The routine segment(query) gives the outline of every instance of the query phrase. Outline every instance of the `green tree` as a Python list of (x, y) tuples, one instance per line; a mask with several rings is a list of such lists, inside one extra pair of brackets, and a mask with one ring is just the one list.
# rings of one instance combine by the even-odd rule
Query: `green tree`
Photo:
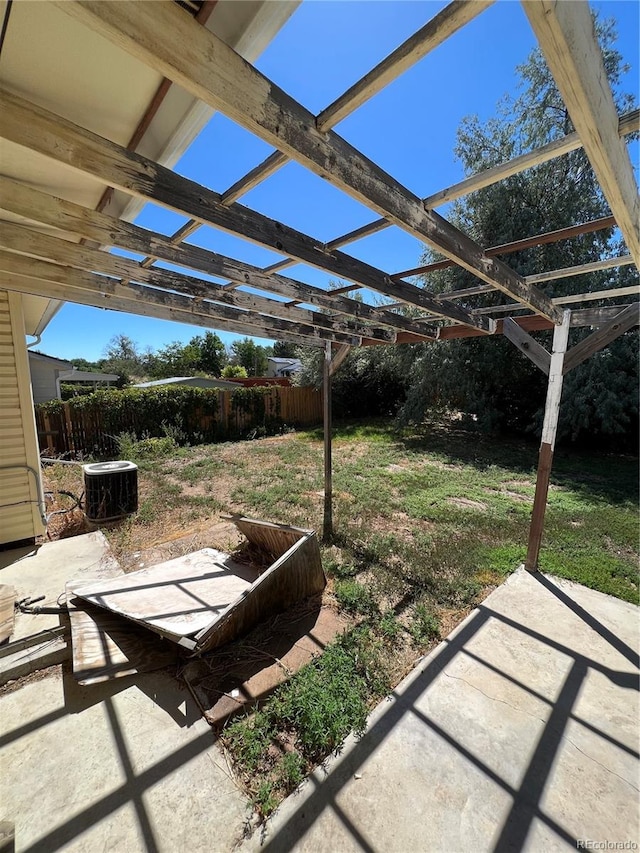
[(298, 358), (298, 346), (292, 343), (285, 341), (275, 341), (273, 347), (273, 351), (272, 353), (274, 357), (291, 358)]
[(228, 364), (222, 369), (221, 377), (226, 379), (241, 378), (247, 378), (247, 372), (245, 368), (239, 365)]
[(143, 376), (145, 372), (144, 360), (137, 343), (124, 334), (118, 334), (111, 338), (104, 351), (104, 358), (99, 362), (101, 371), (119, 374), (123, 383), (127, 384), (131, 378)]
[(248, 376), (265, 376), (268, 364), (267, 359), (271, 354), (271, 348), (264, 347), (256, 344), (251, 338), (247, 337), (233, 341), (231, 347), (231, 363), (244, 367)]
[(207, 331), (204, 336), (194, 336), (186, 345), (176, 341), (162, 348), (147, 358), (148, 372), (156, 378), (168, 378), (174, 376), (190, 376), (196, 374), (205, 374), (216, 377), (220, 376), (227, 359), (224, 344), (217, 334)]
[[(488, 429), (535, 429), (539, 425), (545, 397), (546, 377), (501, 336), (420, 345), (411, 372), (411, 385), (402, 413), (406, 420), (419, 420), (428, 408), (438, 405), (468, 412)], [(471, 194), (454, 203), (447, 217), (483, 246), (493, 246), (608, 215), (609, 210), (584, 152), (580, 149)], [(540, 51), (536, 48), (519, 71), (522, 92), (516, 100), (506, 98), (500, 105), (496, 116), (483, 124), (476, 116), (464, 119), (458, 132), (456, 153), (468, 174), (474, 174), (574, 131), (571, 121)], [(612, 344), (608, 350), (570, 373), (564, 390), (560, 433), (572, 437), (618, 435), (637, 423), (637, 332), (632, 332)], [(507, 255), (504, 260), (521, 275), (586, 263), (624, 253), (618, 231), (608, 229)], [(637, 281), (637, 272), (630, 267), (551, 281), (543, 289), (551, 297), (627, 285)], [(619, 91), (624, 68), (620, 54), (615, 50), (615, 29), (611, 20), (597, 23), (605, 64), (620, 112), (633, 108), (633, 99)], [(425, 283), (432, 291), (448, 292), (478, 284), (476, 279), (464, 270), (454, 267), (431, 274)], [(512, 301), (497, 291), (465, 300), (469, 309)], [(585, 330), (572, 333), (571, 344), (589, 332)], [(423, 261), (433, 261), (436, 255), (426, 250)], [(539, 339), (549, 344), (550, 332)]]

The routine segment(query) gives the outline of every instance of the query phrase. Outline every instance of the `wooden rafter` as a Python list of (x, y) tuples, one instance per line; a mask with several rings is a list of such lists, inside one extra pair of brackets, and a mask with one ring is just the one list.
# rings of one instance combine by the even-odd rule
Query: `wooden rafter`
[[(466, 269), (554, 322), (560, 322), (560, 312), (542, 292), (531, 286), (505, 264), (485, 255), (476, 243), (436, 213), (425, 210), (421, 200), (333, 132), (321, 134), (315, 128), (315, 117), (246, 62), (220, 39), (178, 12), (171, 2), (157, 2), (151, 10), (146, 4), (126, 2), (77, 2), (59, 2), (61, 8), (186, 90), (313, 171), (401, 228), (451, 258)], [(176, 50), (176, 43), (189, 44), (189, 50)]]
[[(90, 240), (100, 245), (113, 246), (140, 254), (151, 254), (166, 261), (213, 275), (232, 279), (241, 284), (316, 306), (337, 311), (344, 315), (388, 325), (392, 328), (424, 334), (427, 339), (436, 333), (392, 311), (381, 312), (365, 303), (341, 297), (334, 297), (331, 293), (310, 285), (277, 275), (267, 276), (258, 268), (189, 244), (176, 245), (171, 238), (65, 200), (59, 199), (9, 179), (0, 177), (0, 206), (11, 213)], [(232, 298), (223, 300), (235, 305)], [(221, 293), (229, 293), (222, 286)]]
[(45, 155), (136, 196), (155, 202), (205, 223), (244, 237), (256, 243), (294, 255), (306, 263), (348, 279), (354, 279), (369, 288), (440, 316), (490, 332), (494, 325), (485, 318), (476, 318), (458, 305), (438, 302), (427, 292), (408, 283), (393, 283), (387, 274), (357, 259), (337, 251), (327, 251), (322, 243), (298, 231), (238, 204), (227, 206), (221, 204), (219, 194), (181, 176), (166, 168), (74, 124), (4, 90), (0, 90), (0, 109), (3, 115), (1, 133), (5, 138)]
[[(471, 176), (463, 181), (422, 200), (427, 208), (435, 207), (447, 200), (453, 200), (475, 190), (492, 185), (508, 177), (522, 172), (531, 167), (548, 161), (568, 152), (583, 147), (578, 134), (574, 133), (506, 162)], [(341, 247), (384, 230), (392, 224), (382, 217), (338, 237), (327, 243), (327, 247), (334, 248)], [(640, 130), (640, 110), (634, 110), (619, 116), (619, 132), (622, 137)], [(447, 260), (436, 266), (421, 267), (395, 274), (392, 278), (404, 277), (450, 266), (451, 262)], [(296, 263), (295, 259), (286, 259), (264, 269), (271, 271), (281, 270)]]
[(374, 68), (319, 114), (316, 120), (316, 127), (321, 133), (329, 130), (389, 84), (426, 55), (490, 6), (495, 0), (456, 0), (450, 3)]
[(353, 321), (330, 318), (326, 314), (290, 307), (279, 302), (251, 294), (224, 291), (222, 287), (195, 277), (164, 269), (140, 267), (136, 262), (118, 255), (94, 249), (34, 231), (21, 225), (0, 222), (0, 246), (11, 251), (35, 256), (55, 263), (122, 279), (147, 284), (162, 290), (172, 290), (200, 299), (214, 300), (225, 304), (226, 319), (238, 316), (247, 322), (258, 321), (261, 314), (267, 320), (279, 319), (285, 321), (284, 329), (291, 323), (291, 330), (302, 337), (306, 327), (322, 328), (339, 342), (345, 334), (351, 338), (371, 333), (372, 337), (388, 342), (396, 337), (390, 330), (364, 326)]
[(541, 370), (547, 375), (549, 375), (551, 356), (549, 352), (523, 329), (512, 318), (506, 318), (503, 323), (503, 334), (508, 339), (528, 358)]
[[(330, 129), (376, 93), (395, 79), (492, 4), (496, 0), (453, 0), (420, 30), (413, 35), (316, 117), (316, 126), (321, 132)], [(277, 149), (220, 195), (223, 204), (231, 204), (274, 173), (289, 161), (289, 157)], [(199, 228), (197, 220), (191, 220), (172, 236), (178, 241)], [(152, 257), (144, 259), (143, 264), (148, 265), (154, 261)]]
[(524, 0), (523, 6), (601, 187), (636, 265), (640, 265), (640, 199), (628, 150), (619, 136), (617, 112), (595, 32), (589, 5), (585, 0), (574, 0), (568, 3), (555, 0)]
[[(280, 339), (307, 346), (324, 346), (322, 335), (314, 339), (306, 334), (302, 337), (289, 331), (278, 329), (266, 321), (259, 325), (224, 319), (204, 301), (199, 302), (188, 297), (171, 294), (140, 285), (123, 285), (112, 279), (0, 251), (0, 281), (2, 287), (13, 291), (100, 308), (108, 309), (245, 335)], [(5, 270), (5, 266), (11, 266), (10, 273)], [(10, 255), (11, 261), (7, 262), (6, 255)], [(33, 277), (29, 272), (37, 273)]]

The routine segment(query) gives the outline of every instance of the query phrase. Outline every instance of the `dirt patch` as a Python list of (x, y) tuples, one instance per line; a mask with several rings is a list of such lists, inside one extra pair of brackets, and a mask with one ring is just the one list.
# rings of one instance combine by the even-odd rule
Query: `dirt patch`
[(500, 495), (519, 502), (533, 503), (533, 497), (516, 492), (503, 487), (496, 489), (486, 487), (482, 490), (489, 495)]
[(487, 510), (487, 506), (485, 503), (465, 498), (461, 498), (449, 497), (446, 502), (460, 508), (477, 510), (483, 512)]
[(242, 536), (231, 521), (220, 521), (213, 524), (187, 532), (181, 531), (173, 538), (132, 553), (121, 555), (119, 559), (123, 570), (127, 572), (154, 565), (206, 548), (212, 548), (229, 553), (235, 550), (241, 542)]

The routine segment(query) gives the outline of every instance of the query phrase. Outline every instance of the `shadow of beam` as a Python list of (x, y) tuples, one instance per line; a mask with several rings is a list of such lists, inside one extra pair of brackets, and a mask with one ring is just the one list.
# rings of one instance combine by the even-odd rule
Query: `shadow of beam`
[[(494, 853), (515, 853), (522, 850), (534, 818), (541, 815), (539, 804), (561, 742), (563, 738), (567, 722), (587, 672), (586, 666), (581, 662), (574, 662), (553, 707), (513, 802), (512, 807), (503, 825), (502, 830), (494, 848)], [(562, 836), (573, 846), (576, 838)]]
[(138, 796), (158, 783), (182, 766), (190, 761), (213, 744), (214, 740), (212, 733), (207, 731), (176, 751), (123, 784), (97, 802), (92, 804), (23, 850), (23, 853), (51, 853), (62, 848), (78, 835), (86, 831), (89, 826), (96, 824), (131, 801), (131, 788), (134, 783)]
[(532, 577), (573, 612), (631, 663), (637, 668), (640, 668), (640, 655), (574, 600), (563, 590), (539, 572), (534, 572)]

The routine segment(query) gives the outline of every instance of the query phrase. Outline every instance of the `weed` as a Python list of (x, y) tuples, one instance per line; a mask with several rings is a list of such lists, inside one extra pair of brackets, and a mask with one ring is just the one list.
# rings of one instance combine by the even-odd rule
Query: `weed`
[(335, 591), (336, 597), (340, 605), (349, 612), (367, 615), (375, 611), (376, 606), (370, 591), (362, 584), (355, 580), (341, 580), (336, 583)]
[(440, 637), (440, 628), (439, 621), (435, 614), (422, 603), (415, 605), (413, 616), (413, 621), (410, 628), (410, 632), (415, 643), (421, 646), (427, 644)]
[(279, 799), (276, 795), (273, 784), (270, 780), (264, 780), (259, 786), (253, 800), (256, 807), (263, 816), (268, 817), (274, 811), (278, 804)]
[(304, 778), (305, 762), (301, 755), (296, 750), (285, 754), (279, 763), (277, 769), (283, 785), (288, 792), (298, 787)]
[(397, 638), (401, 630), (401, 626), (397, 619), (396, 614), (392, 611), (388, 611), (383, 614), (382, 618), (379, 624), (379, 629), (382, 635), (387, 638), (393, 640)]

